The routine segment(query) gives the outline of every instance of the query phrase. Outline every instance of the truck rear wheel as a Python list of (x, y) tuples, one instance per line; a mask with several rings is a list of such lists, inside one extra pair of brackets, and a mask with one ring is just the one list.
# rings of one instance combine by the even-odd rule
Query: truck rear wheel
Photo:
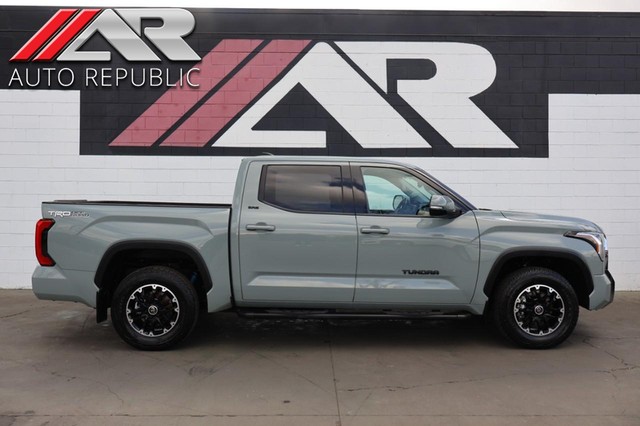
[(512, 273), (505, 277), (496, 290), (490, 303), (490, 314), (492, 322), (499, 333), (506, 338), (523, 347), (537, 349), (551, 348), (563, 342), (573, 331), (577, 323), (579, 312), (579, 305), (575, 291), (566, 279), (558, 273), (550, 269), (539, 267), (526, 267)]
[(163, 266), (150, 266), (136, 270), (125, 277), (116, 289), (112, 302), (111, 315), (114, 328), (123, 340), (133, 347), (144, 350), (162, 350), (172, 347), (188, 336), (196, 324), (199, 312), (198, 296), (196, 290), (186, 277), (174, 269)]

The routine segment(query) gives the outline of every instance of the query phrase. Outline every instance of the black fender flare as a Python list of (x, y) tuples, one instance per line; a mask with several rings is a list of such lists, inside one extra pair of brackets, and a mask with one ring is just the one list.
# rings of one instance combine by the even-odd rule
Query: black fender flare
[(192, 259), (201, 273), (201, 277), (205, 292), (206, 293), (212, 289), (213, 285), (209, 269), (201, 255), (193, 246), (182, 242), (158, 240), (128, 240), (113, 244), (106, 250), (99, 264), (94, 278), (94, 282), (99, 289), (96, 295), (96, 300), (97, 322), (101, 322), (107, 319), (107, 310), (110, 302), (108, 299), (109, 293), (105, 288), (105, 280), (108, 272), (109, 266), (115, 256), (124, 251), (147, 249), (174, 251), (182, 253)]
[(490, 271), (484, 284), (483, 291), (486, 296), (490, 297), (495, 286), (500, 272), (505, 264), (509, 261), (516, 258), (536, 258), (548, 257), (562, 259), (572, 262), (577, 266), (587, 286), (588, 295), (592, 292), (594, 287), (592, 275), (589, 268), (583, 259), (576, 253), (569, 250), (552, 248), (516, 249), (504, 251), (495, 261)]

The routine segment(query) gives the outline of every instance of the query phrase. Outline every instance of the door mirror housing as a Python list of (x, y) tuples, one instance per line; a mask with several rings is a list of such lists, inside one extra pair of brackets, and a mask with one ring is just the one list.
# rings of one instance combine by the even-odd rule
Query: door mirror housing
[(455, 203), (450, 197), (443, 195), (439, 195), (437, 194), (432, 196), (430, 202), (429, 207), (429, 215), (433, 217), (455, 217), (459, 215), (460, 211), (456, 207)]

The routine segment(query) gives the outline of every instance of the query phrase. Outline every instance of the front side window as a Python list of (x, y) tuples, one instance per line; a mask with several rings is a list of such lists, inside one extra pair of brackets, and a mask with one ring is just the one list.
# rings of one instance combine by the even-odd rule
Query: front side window
[(420, 210), (422, 214), (428, 214), (428, 206), (432, 195), (440, 193), (413, 175), (401, 169), (377, 167), (361, 167), (367, 201), (368, 214), (417, 215)]
[(307, 212), (343, 213), (342, 173), (340, 166), (309, 165), (271, 165), (263, 167), (259, 200), (268, 204), (288, 210)]

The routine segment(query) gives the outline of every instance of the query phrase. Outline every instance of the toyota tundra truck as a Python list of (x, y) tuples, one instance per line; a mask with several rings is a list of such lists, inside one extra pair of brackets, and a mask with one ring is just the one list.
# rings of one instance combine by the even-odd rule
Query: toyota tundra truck
[(42, 203), (42, 218), (36, 225), (35, 246), (38, 265), (32, 277), (33, 292), (41, 299), (81, 302), (96, 309), (98, 323), (107, 320), (109, 309), (114, 329), (126, 343), (141, 350), (162, 350), (173, 346), (189, 335), (201, 314), (231, 310), (248, 317), (359, 318), (435, 318), (485, 315), (503, 337), (525, 348), (550, 348), (564, 341), (576, 327), (580, 306), (593, 311), (605, 307), (614, 299), (614, 281), (608, 270), (608, 241), (601, 227), (587, 220), (549, 215), (480, 209), (420, 168), (395, 162), (352, 158), (259, 156), (241, 161), (232, 204), (192, 204), (104, 201), (55, 201)]

